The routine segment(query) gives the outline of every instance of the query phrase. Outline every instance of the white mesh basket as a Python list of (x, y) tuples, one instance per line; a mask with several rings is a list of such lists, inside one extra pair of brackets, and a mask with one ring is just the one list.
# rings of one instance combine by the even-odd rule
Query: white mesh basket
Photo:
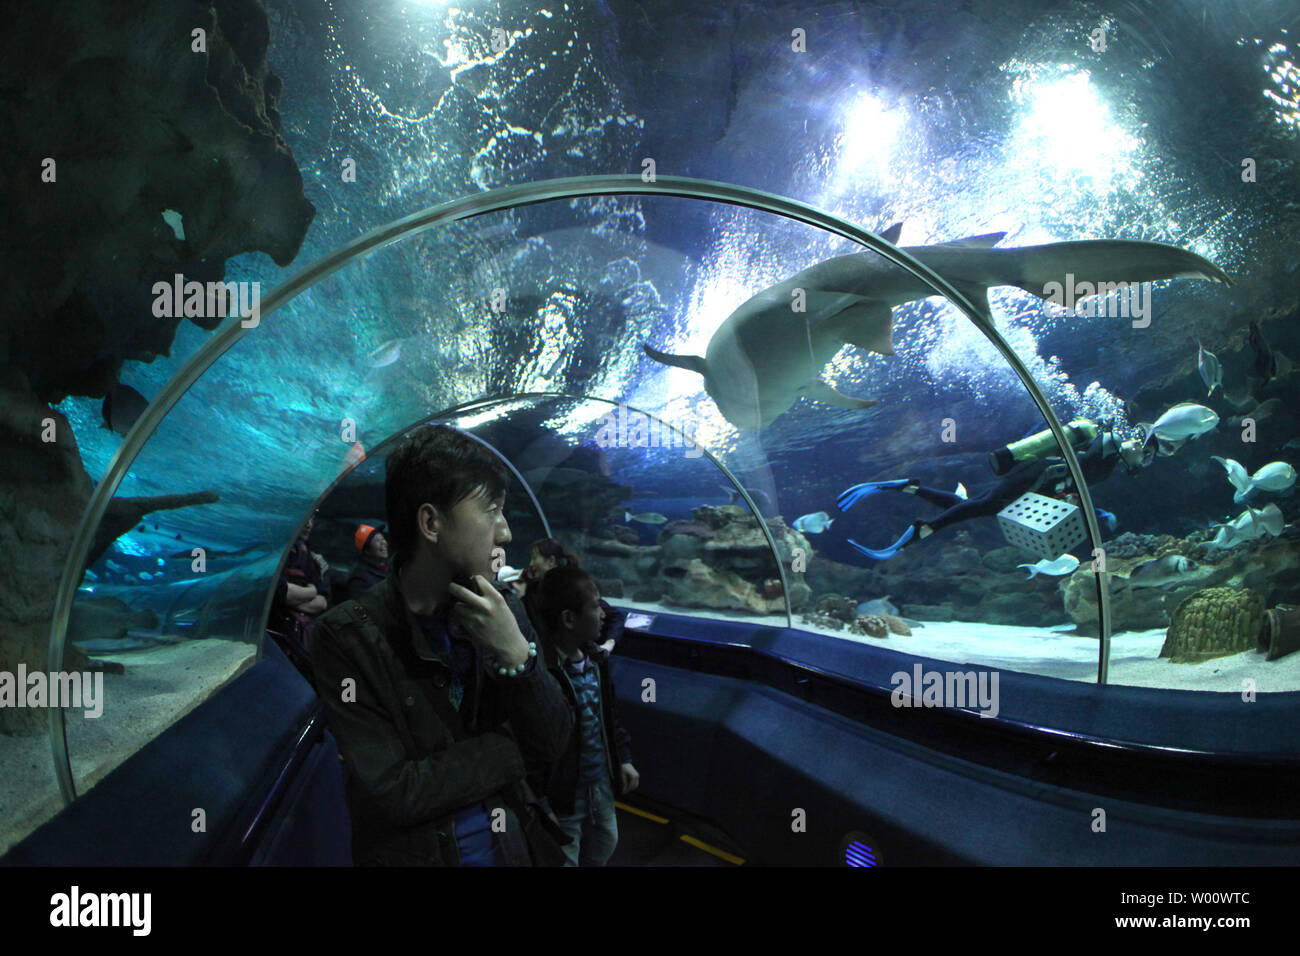
[(1088, 538), (1083, 514), (1078, 506), (1031, 492), (1024, 495), (1003, 509), (998, 515), (999, 524), (1008, 543), (1041, 558), (1054, 559), (1071, 550)]

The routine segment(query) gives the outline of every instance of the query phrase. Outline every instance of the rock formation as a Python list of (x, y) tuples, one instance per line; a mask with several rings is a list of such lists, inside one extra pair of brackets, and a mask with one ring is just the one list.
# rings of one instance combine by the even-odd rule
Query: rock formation
[[(9, 298), (0, 337), (0, 607), (6, 625), (0, 639), (0, 670), (13, 671), (19, 662), (44, 671), (55, 584), (92, 489), (67, 418), (49, 406), (69, 395), (102, 396), (116, 383), (122, 362), (168, 355), (180, 318), (154, 316), (153, 285), (179, 274), (200, 282), (223, 279), (228, 257), (261, 250), (282, 266), (294, 260), (314, 214), (293, 157), (280, 135), (280, 80), (267, 70), (268, 20), (257, 0), (147, 0), (131, 4), (53, 0), (8, 8), (0, 39), (0, 188), (9, 206), (9, 226), (0, 237), (0, 276)], [(198, 499), (181, 497), (170, 504), (128, 499), (114, 503), (96, 546), (99, 550), (153, 507), (176, 507)], [(26, 709), (0, 710), (0, 733), (37, 733), (45, 727), (46, 714)], [(81, 669), (86, 656), (69, 647), (65, 666)], [(214, 329), (224, 316), (191, 317), (202, 328)], [(168, 210), (180, 215), (181, 230), (174, 230), (162, 214)], [(194, 30), (203, 30), (203, 48), (197, 51)]]

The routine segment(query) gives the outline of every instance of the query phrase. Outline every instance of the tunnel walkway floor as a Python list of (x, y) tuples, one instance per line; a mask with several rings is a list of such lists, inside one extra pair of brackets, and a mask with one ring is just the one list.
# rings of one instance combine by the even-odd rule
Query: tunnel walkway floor
[(747, 855), (723, 833), (709, 824), (673, 810), (634, 797), (616, 801), (619, 842), (607, 866), (649, 866), (726, 867), (745, 865)]

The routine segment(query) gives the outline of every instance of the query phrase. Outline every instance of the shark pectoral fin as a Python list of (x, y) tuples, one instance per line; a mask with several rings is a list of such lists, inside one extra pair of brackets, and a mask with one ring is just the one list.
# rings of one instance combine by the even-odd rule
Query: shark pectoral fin
[(892, 309), (887, 305), (862, 300), (836, 314), (832, 320), (836, 334), (847, 343), (885, 355), (893, 355), (892, 336)]
[(989, 310), (988, 297), (988, 287), (980, 283), (960, 280), (944, 277), (977, 308), (977, 314), (992, 324), (992, 317)]
[(643, 349), (648, 356), (656, 361), (666, 365), (682, 368), (703, 375), (707, 374), (707, 368), (704, 358), (697, 356), (677, 356), (661, 352), (643, 343)]
[(811, 400), (856, 410), (872, 407), (880, 403), (876, 401), (856, 398), (839, 393), (823, 380), (815, 379), (805, 385), (802, 390), (805, 396)]

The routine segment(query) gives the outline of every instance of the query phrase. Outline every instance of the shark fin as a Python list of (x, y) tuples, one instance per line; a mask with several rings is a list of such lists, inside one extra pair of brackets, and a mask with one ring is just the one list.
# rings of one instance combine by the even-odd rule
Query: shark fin
[(885, 355), (893, 355), (892, 336), (892, 309), (887, 305), (860, 300), (857, 304), (849, 305), (830, 319), (838, 336), (844, 342)]
[(881, 237), (893, 244), (897, 244), (899, 238), (901, 233), (902, 223), (900, 222), (892, 225), (887, 229), (880, 233)]
[(967, 237), (961, 239), (943, 243), (936, 245), (947, 248), (959, 248), (963, 247), (974, 248), (992, 248), (1008, 234), (1004, 231)]
[(657, 350), (648, 345), (643, 343), (643, 349), (648, 356), (656, 361), (666, 365), (682, 368), (706, 376), (707, 370), (705, 361), (702, 357), (694, 356), (677, 356), (664, 353)]
[(880, 403), (876, 401), (856, 398), (844, 395), (836, 391), (827, 383), (820, 379), (815, 379), (805, 385), (802, 391), (810, 400), (816, 401), (856, 410), (872, 407)]
[[(1119, 282), (1136, 283), (1181, 277), (1197, 277), (1232, 285), (1231, 281), (1223, 270), (1208, 260), (1187, 250), (1154, 242), (1133, 240), (1086, 240), (1063, 242), (1001, 250), (1011, 264), (995, 284), (1011, 284), (1042, 298), (1047, 298), (1060, 304), (1060, 297), (1067, 286), (1073, 284), (1075, 301), (1094, 295), (1117, 291), (1114, 287)], [(1051, 284), (1059, 287), (1051, 297), (1046, 292)], [(1090, 294), (1079, 289), (1085, 284), (1093, 288)]]
[(959, 292), (965, 295), (976, 308), (979, 314), (992, 324), (992, 320), (988, 300), (988, 286), (981, 283), (956, 279), (944, 276)]

